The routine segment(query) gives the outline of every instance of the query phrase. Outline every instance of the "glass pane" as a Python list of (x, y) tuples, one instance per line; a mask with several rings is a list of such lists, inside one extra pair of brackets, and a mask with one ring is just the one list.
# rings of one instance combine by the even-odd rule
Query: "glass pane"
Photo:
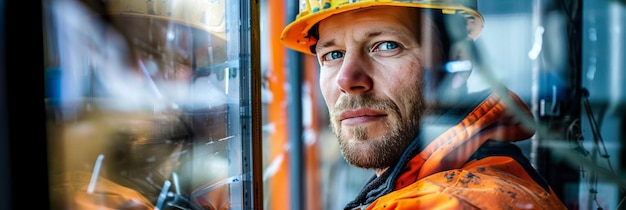
[(62, 1), (44, 1), (46, 54), (46, 102), (49, 139), (50, 186), (53, 209), (105, 208), (118, 209), (132, 208), (149, 209), (242, 209), (244, 173), (242, 153), (243, 142), (251, 142), (243, 139), (241, 116), (250, 114), (241, 112), (240, 88), (243, 82), (240, 70), (241, 60), (250, 61), (241, 58), (239, 24), (239, 2), (228, 4), (224, 1), (117, 1), (66, 0)]

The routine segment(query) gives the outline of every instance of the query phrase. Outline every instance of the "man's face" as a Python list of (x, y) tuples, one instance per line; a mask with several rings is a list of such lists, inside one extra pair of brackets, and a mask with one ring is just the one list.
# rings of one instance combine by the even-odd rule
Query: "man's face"
[(416, 136), (419, 130), (419, 122), (426, 105), (422, 99), (423, 67), (431, 65), (433, 52), (423, 50), (433, 48), (419, 43), (417, 33), (428, 29), (419, 20), (421, 15), (414, 9), (395, 7), (384, 7), (373, 9), (362, 9), (333, 16), (319, 23), (319, 40), (316, 47), (317, 57), (320, 64), (320, 86), (330, 113), (332, 129), (337, 136), (344, 156), (349, 163), (359, 167), (375, 169), (383, 169), (395, 164), (404, 150)]

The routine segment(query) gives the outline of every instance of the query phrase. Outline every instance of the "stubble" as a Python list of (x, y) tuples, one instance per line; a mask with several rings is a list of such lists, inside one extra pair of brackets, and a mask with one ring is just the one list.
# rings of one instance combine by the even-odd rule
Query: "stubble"
[[(421, 116), (424, 111), (424, 105), (419, 97), (421, 90), (411, 89), (409, 95), (404, 95), (413, 98), (410, 102), (412, 105), (411, 112), (403, 115), (397, 105), (391, 99), (386, 99), (376, 98), (370, 95), (348, 96), (341, 98), (331, 112), (331, 126), (333, 131), (337, 136), (342, 153), (347, 162), (357, 167), (369, 169), (383, 169), (394, 165), (400, 158), (403, 152), (416, 136), (419, 131), (419, 123)], [(366, 126), (359, 126), (348, 128), (342, 128), (338, 119), (341, 110), (367, 108), (381, 110), (388, 114), (386, 121), (382, 124), (382, 129), (387, 131), (383, 136), (373, 137), (369, 131), (370, 127)]]

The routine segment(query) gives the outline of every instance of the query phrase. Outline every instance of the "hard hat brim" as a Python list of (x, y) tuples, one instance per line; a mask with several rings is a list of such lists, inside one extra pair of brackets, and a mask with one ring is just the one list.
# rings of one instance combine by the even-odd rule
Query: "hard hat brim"
[(432, 9), (438, 9), (444, 11), (444, 13), (453, 14), (459, 11), (464, 11), (474, 18), (475, 22), (471, 25), (469, 37), (475, 39), (478, 37), (483, 27), (483, 16), (475, 10), (466, 7), (458, 6), (452, 6), (425, 4), (406, 3), (396, 2), (378, 2), (377, 4), (373, 4), (370, 2), (359, 2), (357, 3), (342, 5), (332, 8), (328, 8), (318, 12), (303, 14), (299, 14), (303, 17), (297, 17), (295, 21), (286, 26), (282, 32), (280, 39), (284, 46), (302, 53), (313, 55), (309, 48), (317, 42), (314, 38), (309, 36), (308, 32), (314, 25), (327, 18), (333, 15), (346, 12), (369, 7), (382, 6), (398, 6)]

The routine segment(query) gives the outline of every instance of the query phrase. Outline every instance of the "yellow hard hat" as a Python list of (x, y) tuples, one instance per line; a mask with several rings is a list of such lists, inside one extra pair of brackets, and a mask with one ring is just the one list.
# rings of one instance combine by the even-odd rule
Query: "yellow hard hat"
[(322, 20), (332, 15), (367, 7), (380, 6), (397, 6), (421, 8), (434, 9), (439, 9), (445, 14), (459, 14), (474, 20), (468, 27), (470, 38), (476, 39), (483, 27), (483, 17), (477, 10), (477, 0), (300, 0), (299, 7), (299, 13), (294, 21), (285, 27), (282, 33), (281, 38), (282, 43), (287, 47), (306, 54), (312, 54), (309, 47), (313, 45), (318, 41), (314, 38), (309, 36), (308, 31), (316, 24)]

